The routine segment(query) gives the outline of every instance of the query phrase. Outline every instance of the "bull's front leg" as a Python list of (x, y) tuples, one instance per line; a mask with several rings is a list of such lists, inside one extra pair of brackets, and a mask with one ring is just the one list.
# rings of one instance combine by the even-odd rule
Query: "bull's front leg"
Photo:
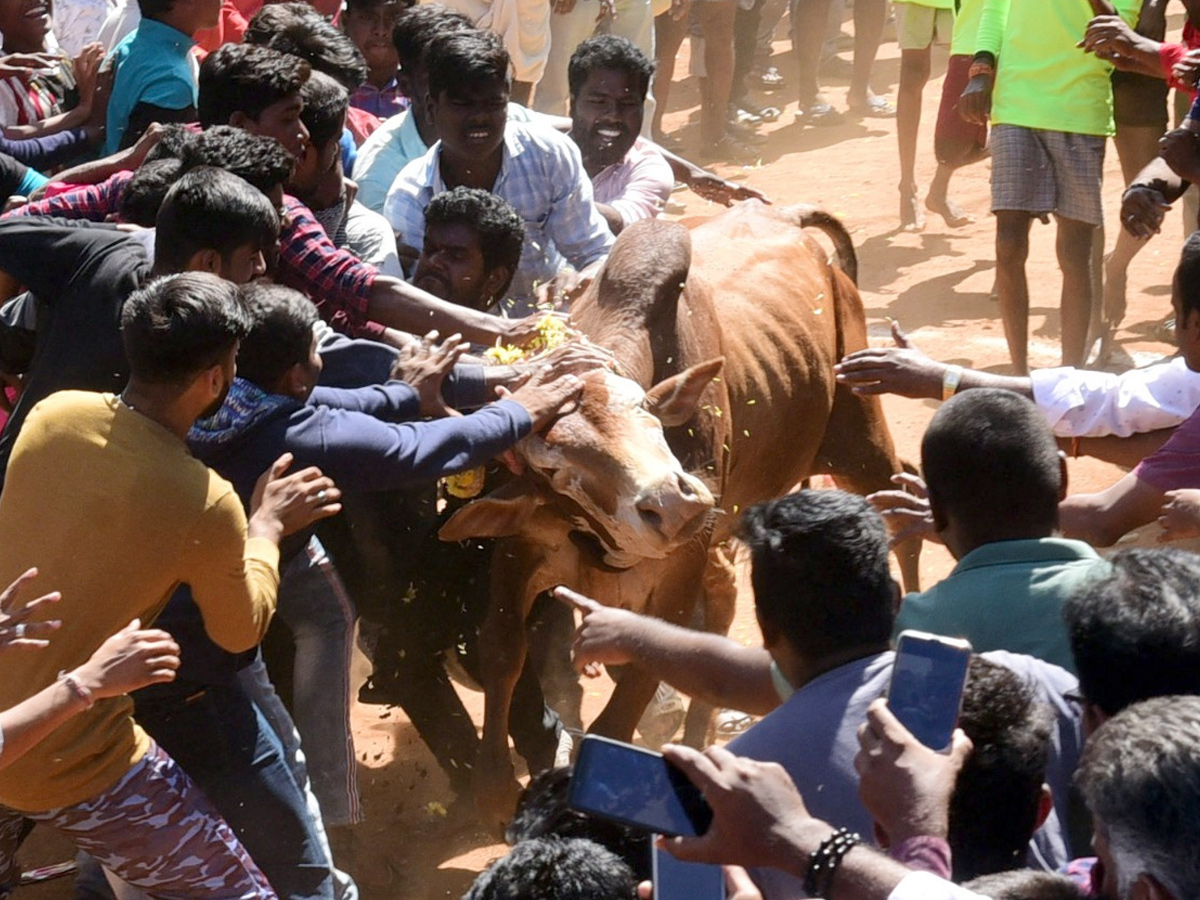
[(657, 688), (658, 679), (645, 671), (634, 666), (625, 666), (620, 668), (619, 679), (606, 707), (587, 731), (626, 742), (631, 740), (636, 726)]

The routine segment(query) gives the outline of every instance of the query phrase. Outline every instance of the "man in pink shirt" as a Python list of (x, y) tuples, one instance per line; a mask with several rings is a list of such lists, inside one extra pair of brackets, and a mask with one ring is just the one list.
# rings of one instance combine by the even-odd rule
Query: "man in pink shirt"
[(658, 216), (671, 192), (675, 179), (670, 165), (655, 145), (638, 136), (642, 130), (644, 101), (655, 66), (630, 40), (612, 35), (599, 35), (581, 43), (570, 60), (568, 71), (572, 120), (570, 136), (580, 150), (586, 172), (592, 180), (595, 203), (615, 235), (634, 221)]

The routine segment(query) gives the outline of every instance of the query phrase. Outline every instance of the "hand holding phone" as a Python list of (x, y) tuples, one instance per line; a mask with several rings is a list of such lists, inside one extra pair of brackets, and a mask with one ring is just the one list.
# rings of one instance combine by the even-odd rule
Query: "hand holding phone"
[(582, 740), (571, 783), (569, 805), (587, 813), (669, 836), (698, 836), (707, 831), (713, 812), (700, 792), (679, 769), (667, 762), (662, 754), (629, 744), (589, 734)]

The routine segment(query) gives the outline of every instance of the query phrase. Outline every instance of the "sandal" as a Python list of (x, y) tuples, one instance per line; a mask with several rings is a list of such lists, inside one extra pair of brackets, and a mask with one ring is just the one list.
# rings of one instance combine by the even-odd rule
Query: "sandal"
[(752, 77), (763, 91), (770, 92), (778, 90), (786, 86), (786, 81), (782, 75), (775, 66), (768, 66), (768, 67), (755, 73)]
[(750, 114), (757, 117), (764, 122), (773, 122), (778, 120), (781, 116), (782, 112), (778, 107), (772, 106), (761, 106), (746, 98), (744, 98), (736, 103), (739, 110)]
[(894, 118), (896, 114), (896, 107), (884, 97), (876, 95), (870, 95), (865, 105), (849, 105), (848, 109), (851, 114), (861, 118)]
[(845, 120), (843, 114), (833, 108), (827, 101), (817, 100), (807, 107), (798, 108), (796, 115), (796, 121), (801, 124), (819, 126), (839, 125)]

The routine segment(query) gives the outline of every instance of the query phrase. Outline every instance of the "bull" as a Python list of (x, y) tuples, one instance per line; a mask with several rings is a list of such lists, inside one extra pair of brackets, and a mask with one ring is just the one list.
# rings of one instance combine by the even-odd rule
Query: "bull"
[[(866, 346), (865, 314), (855, 285), (856, 261), (850, 237), (837, 219), (811, 207), (774, 208), (746, 202), (692, 230), (659, 220), (639, 223), (622, 233), (601, 273), (572, 307), (572, 323), (616, 358), (619, 371), (588, 374), (579, 407), (515, 449), (522, 476), (462, 508), (441, 527), (442, 540), (495, 537), (490, 576), (491, 601), (479, 637), (485, 707), (483, 734), (473, 779), (481, 812), (494, 822), (511, 815), (517, 789), (506, 735), (514, 686), (527, 656), (525, 622), (538, 595), (563, 583), (606, 603), (690, 625), (697, 610), (706, 630), (726, 634), (733, 618), (737, 590), (725, 549), (740, 509), (783, 494), (814, 474), (828, 473), (839, 486), (862, 493), (887, 487), (901, 468), (877, 398), (858, 396), (836, 383), (832, 366), (847, 353)], [(625, 671), (610, 700), (589, 730), (628, 740), (656, 685), (644, 671)], [(708, 717), (692, 704), (685, 740), (701, 742)], [(916, 547), (900, 554), (906, 587), (916, 585)], [(815, 225), (833, 241), (840, 266), (804, 228)]]

